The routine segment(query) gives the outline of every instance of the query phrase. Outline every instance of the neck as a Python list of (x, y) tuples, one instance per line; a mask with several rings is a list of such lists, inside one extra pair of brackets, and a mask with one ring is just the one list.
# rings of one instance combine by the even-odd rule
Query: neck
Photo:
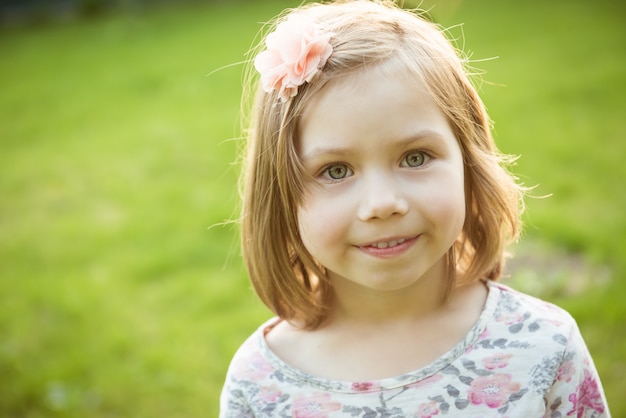
[(335, 295), (334, 305), (329, 319), (331, 323), (341, 323), (355, 325), (376, 326), (384, 324), (413, 322), (425, 319), (436, 313), (444, 306), (447, 292), (447, 272), (445, 260), (442, 259), (417, 281), (407, 288), (389, 291), (381, 291), (361, 286), (347, 280), (333, 280)]

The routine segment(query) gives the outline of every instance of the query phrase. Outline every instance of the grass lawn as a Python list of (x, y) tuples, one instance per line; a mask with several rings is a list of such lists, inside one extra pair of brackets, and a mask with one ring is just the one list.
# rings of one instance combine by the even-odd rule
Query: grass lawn
[[(92, 20), (0, 29), (0, 197), (0, 415), (15, 417), (103, 417), (216, 416), (219, 393), (229, 359), (242, 340), (270, 314), (252, 295), (240, 258), (236, 225), (226, 222), (237, 217), (237, 148), (241, 65), (227, 67), (208, 76), (212, 70), (242, 61), (261, 23), (280, 11), (277, 3), (233, 1), (106, 16)], [(520, 262), (512, 265), (511, 284), (564, 306), (577, 318), (598, 367), (615, 417), (626, 416), (626, 365), (625, 306), (620, 297), (626, 292), (626, 217), (625, 165), (620, 161), (626, 153), (623, 97), (626, 92), (626, 56), (625, 7), (613, 1), (499, 2), (478, 0), (445, 2), (431, 10), (435, 20), (447, 26), (466, 23), (452, 32), (485, 73), (481, 90), (495, 124), (496, 137), (503, 151), (522, 156), (514, 170), (527, 185), (538, 185), (533, 194), (550, 198), (528, 199), (525, 242), (519, 246)], [(299, 3), (285, 0), (280, 7)]]

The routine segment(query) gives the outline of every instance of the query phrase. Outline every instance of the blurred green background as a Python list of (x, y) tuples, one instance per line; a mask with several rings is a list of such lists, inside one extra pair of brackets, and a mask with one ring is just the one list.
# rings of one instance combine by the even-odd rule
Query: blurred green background
[[(63, 14), (30, 22), (4, 21), (0, 37), (0, 417), (217, 417), (218, 397), (228, 363), (237, 346), (270, 314), (252, 295), (240, 257), (236, 219), (241, 75), (246, 53), (262, 23), (296, 1), (220, 1), (96, 10), (85, 18)], [(423, 1), (437, 23), (453, 27), (450, 33), (484, 73), (479, 88), (495, 124), (495, 134), (502, 151), (522, 156), (514, 171), (527, 186), (538, 185), (532, 195), (549, 197), (528, 199), (525, 237), (517, 248), (508, 284), (566, 307), (576, 317), (600, 371), (614, 416), (626, 416), (626, 303), (622, 302), (626, 289), (626, 187), (626, 133), (624, 97), (626, 90), (626, 7), (619, 2), (570, 0), (509, 2), (482, 0)]]

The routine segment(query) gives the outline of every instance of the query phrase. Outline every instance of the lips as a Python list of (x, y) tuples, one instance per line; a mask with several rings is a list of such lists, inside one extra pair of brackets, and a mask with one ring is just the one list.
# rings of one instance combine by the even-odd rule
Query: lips
[(420, 235), (416, 235), (418, 236), (385, 239), (380, 241), (376, 241), (358, 247), (365, 253), (378, 257), (392, 257), (400, 255), (412, 247), (412, 246)]
[(406, 242), (407, 238), (400, 238), (402, 239), (387, 241), (379, 242), (371, 244), (370, 246), (375, 247), (379, 249), (383, 249), (391, 247), (394, 247), (405, 242)]

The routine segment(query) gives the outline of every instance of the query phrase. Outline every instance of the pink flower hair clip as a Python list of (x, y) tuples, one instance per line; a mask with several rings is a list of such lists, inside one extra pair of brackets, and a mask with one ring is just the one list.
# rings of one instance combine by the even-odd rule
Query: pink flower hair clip
[(282, 103), (297, 95), (298, 87), (306, 82), (310, 82), (327, 61), (333, 51), (330, 42), (333, 33), (322, 31), (314, 21), (302, 15), (294, 14), (277, 26), (275, 30), (267, 36), (265, 41), (267, 49), (257, 55), (254, 61), (254, 66), (261, 76), (261, 82), (263, 90), (268, 93), (277, 90)]

